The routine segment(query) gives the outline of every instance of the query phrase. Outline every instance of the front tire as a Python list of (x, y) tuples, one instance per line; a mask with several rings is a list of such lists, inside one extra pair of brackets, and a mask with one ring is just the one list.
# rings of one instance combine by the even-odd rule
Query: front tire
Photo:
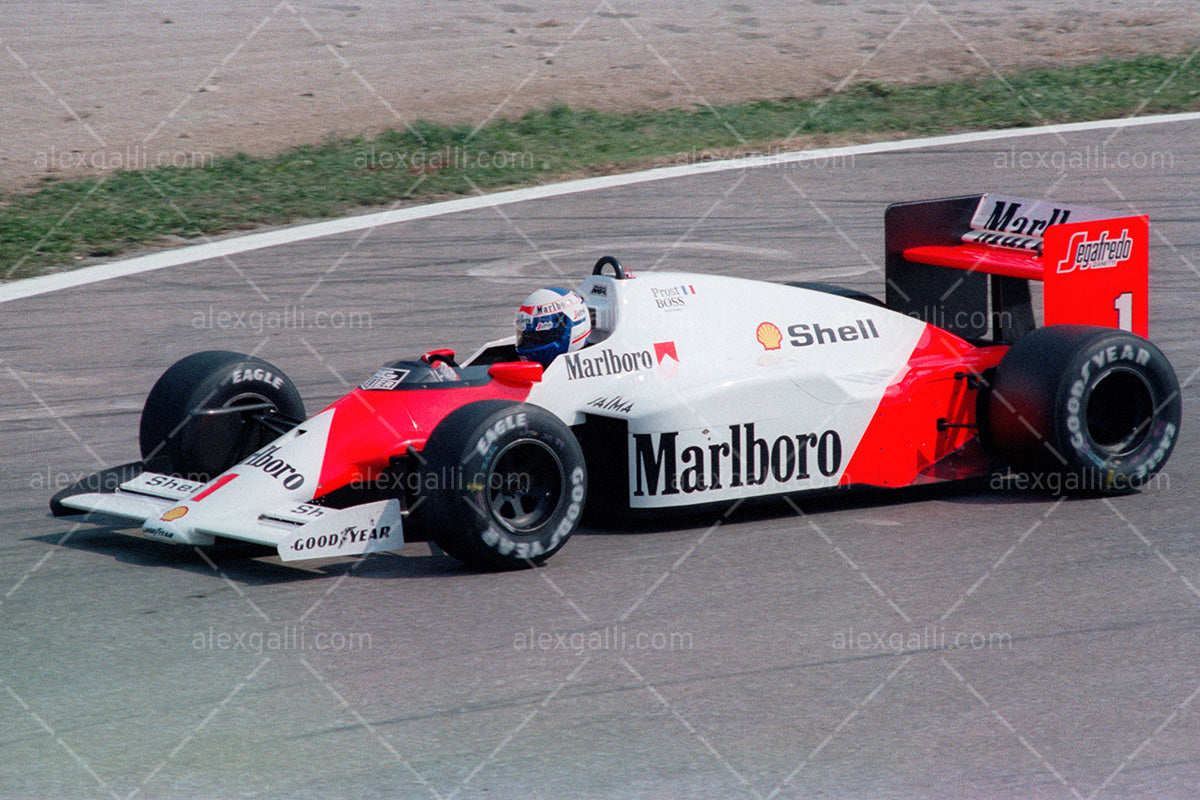
[(554, 415), (537, 406), (501, 400), (470, 403), (449, 414), (432, 433), (422, 454), (425, 497), (412, 512), (433, 542), (451, 556), (471, 566), (489, 569), (512, 569), (538, 565), (562, 548), (577, 526), (586, 498), (587, 474), (582, 450), (570, 429)]
[(1056, 476), (1054, 486), (1076, 495), (1124, 493), (1138, 489), (1163, 468), (1177, 440), (1181, 417), (1181, 401), (1177, 377), (1163, 353), (1149, 341), (1125, 331), (1084, 325), (1058, 325), (1037, 330), (1020, 339), (999, 363), (988, 402), (988, 435), (998, 453), (1017, 471)]
[(154, 385), (144, 405), (139, 432), (140, 449), (147, 471), (162, 472), (205, 482), (248, 456), (305, 418), (304, 404), (294, 384), (277, 368), (262, 359), (226, 351), (203, 351), (183, 358), (168, 369)]

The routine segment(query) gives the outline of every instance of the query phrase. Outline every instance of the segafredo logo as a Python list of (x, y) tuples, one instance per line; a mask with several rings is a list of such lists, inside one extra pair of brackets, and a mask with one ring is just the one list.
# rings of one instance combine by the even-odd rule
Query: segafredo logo
[(1073, 234), (1068, 242), (1067, 255), (1057, 265), (1057, 273), (1068, 273), (1078, 270), (1101, 269), (1114, 267), (1130, 258), (1133, 251), (1133, 241), (1128, 235), (1128, 229), (1123, 229), (1119, 238), (1109, 240), (1107, 231), (1101, 233), (1097, 239), (1088, 240), (1086, 231), (1079, 231)]
[(566, 363), (568, 380), (574, 380), (605, 376), (613, 376), (646, 371), (660, 365), (668, 375), (674, 371), (679, 361), (675, 341), (655, 343), (652, 351), (648, 349), (639, 351), (621, 352), (606, 348), (593, 353), (588, 350), (567, 354), (563, 357)]

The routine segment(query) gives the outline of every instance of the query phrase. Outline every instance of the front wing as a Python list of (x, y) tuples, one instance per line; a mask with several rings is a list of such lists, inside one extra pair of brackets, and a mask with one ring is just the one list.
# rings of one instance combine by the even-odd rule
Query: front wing
[(336, 509), (305, 503), (293, 503), (277, 509), (266, 510), (255, 517), (240, 513), (223, 516), (206, 515), (204, 523), (191, 528), (178, 522), (188, 514), (188, 498), (203, 488), (204, 484), (148, 471), (122, 483), (113, 492), (87, 492), (60, 498), (61, 505), (72, 510), (108, 515), (141, 522), (143, 533), (152, 538), (177, 544), (209, 545), (217, 536), (271, 546), (285, 562), (396, 550), (404, 544), (400, 503), (393, 499)]

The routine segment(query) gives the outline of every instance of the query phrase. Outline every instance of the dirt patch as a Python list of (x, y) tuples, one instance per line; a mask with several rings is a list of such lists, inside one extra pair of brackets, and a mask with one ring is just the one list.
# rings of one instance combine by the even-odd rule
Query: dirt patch
[(11, 190), (59, 177), (168, 164), (196, 164), (235, 152), (262, 154), (335, 136), (369, 134), (425, 119), (476, 124), (556, 103), (619, 110), (722, 104), (746, 99), (817, 95), (853, 82), (918, 83), (1031, 67), (1075, 64), (1106, 56), (1188, 53), (1200, 43), (1200, 8), (1191, 0), (1163, 0), (1139, 9), (1111, 0), (1028, 3), (993, 1), (863, 3), (846, 0), (719, 2), (701, 7), (675, 0), (652, 4), (604, 2), (596, 6), (563, 0), (469, 4), (456, 0), (409, 3), (198, 3), (169, 0), (154, 5), (50, 2), (6, 2), (0, 25), (0, 189)]

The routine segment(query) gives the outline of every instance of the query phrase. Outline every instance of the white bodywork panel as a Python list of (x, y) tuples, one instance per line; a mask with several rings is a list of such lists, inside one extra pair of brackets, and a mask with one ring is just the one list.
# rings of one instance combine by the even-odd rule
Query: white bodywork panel
[[(837, 485), (888, 386), (902, 373), (927, 327), (924, 322), (854, 299), (806, 289), (720, 276), (654, 272), (621, 281), (611, 276), (590, 276), (577, 290), (595, 309), (602, 341), (554, 360), (528, 400), (549, 409), (570, 424), (582, 423), (584, 413), (628, 419), (630, 504), (634, 508), (668, 507)], [(768, 470), (760, 469), (765, 446)]]

